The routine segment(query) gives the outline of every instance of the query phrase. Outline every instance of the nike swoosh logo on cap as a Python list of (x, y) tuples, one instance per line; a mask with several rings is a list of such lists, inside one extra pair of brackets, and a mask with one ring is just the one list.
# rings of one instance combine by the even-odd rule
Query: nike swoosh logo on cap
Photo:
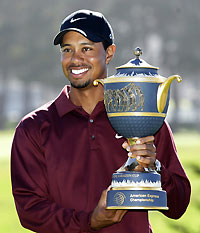
[(84, 19), (86, 19), (86, 17), (81, 17), (83, 18), (74, 18), (76, 19), (71, 18), (70, 23), (72, 23), (79, 20)]

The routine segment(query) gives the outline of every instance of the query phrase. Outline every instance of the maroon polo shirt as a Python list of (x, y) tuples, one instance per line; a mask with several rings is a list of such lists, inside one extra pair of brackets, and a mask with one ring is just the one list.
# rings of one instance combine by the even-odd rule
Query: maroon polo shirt
[[(11, 170), (13, 193), (17, 210), (21, 223), (24, 227), (39, 233), (67, 233), (92, 232), (90, 228), (90, 217), (100, 198), (102, 191), (110, 185), (112, 173), (122, 165), (127, 159), (127, 153), (121, 146), (125, 139), (116, 139), (116, 133), (110, 124), (107, 117), (103, 101), (98, 103), (91, 115), (85, 112), (83, 108), (75, 105), (71, 102), (68, 95), (69, 87), (65, 87), (57, 99), (45, 105), (24, 117), (17, 127), (13, 142), (11, 160)], [(155, 144), (157, 148), (157, 159), (159, 159), (162, 165), (162, 186), (167, 192), (168, 203), (169, 211), (162, 212), (167, 216), (173, 218), (179, 218), (184, 212), (189, 202), (190, 194), (190, 184), (178, 159), (172, 135), (168, 125), (165, 122), (162, 127), (155, 137)], [(106, 233), (147, 233), (151, 232), (147, 211), (129, 211), (120, 223), (104, 228), (99, 232)]]

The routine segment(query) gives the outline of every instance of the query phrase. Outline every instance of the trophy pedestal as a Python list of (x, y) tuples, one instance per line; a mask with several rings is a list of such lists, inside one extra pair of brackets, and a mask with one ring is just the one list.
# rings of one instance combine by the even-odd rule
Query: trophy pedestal
[(167, 201), (166, 192), (161, 189), (160, 175), (156, 172), (129, 172), (126, 171), (114, 173), (112, 179), (111, 190), (108, 191), (107, 196), (107, 209), (138, 209), (159, 210), (166, 210), (168, 209), (167, 205)]

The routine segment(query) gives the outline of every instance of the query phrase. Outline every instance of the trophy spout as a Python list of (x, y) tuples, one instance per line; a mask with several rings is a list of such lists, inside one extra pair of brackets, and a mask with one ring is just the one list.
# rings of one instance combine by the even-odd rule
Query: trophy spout
[(99, 83), (103, 84), (101, 85), (104, 86), (104, 79), (97, 79), (93, 81), (93, 85), (96, 86), (98, 86)]
[(172, 76), (171, 76), (165, 81), (159, 85), (157, 93), (157, 108), (160, 113), (162, 113), (164, 110), (167, 100), (169, 89), (171, 84), (174, 79), (177, 79), (178, 82), (181, 82), (182, 80), (182, 78), (178, 75), (174, 75)]

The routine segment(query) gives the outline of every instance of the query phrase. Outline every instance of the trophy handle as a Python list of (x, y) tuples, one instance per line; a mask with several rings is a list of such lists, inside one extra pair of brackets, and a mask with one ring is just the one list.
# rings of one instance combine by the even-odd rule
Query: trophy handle
[(93, 85), (96, 86), (98, 86), (99, 83), (103, 84), (101, 85), (104, 86), (104, 79), (97, 79), (93, 81)]
[(175, 75), (171, 76), (164, 82), (159, 85), (157, 95), (157, 104), (158, 112), (162, 113), (164, 110), (166, 103), (168, 95), (169, 88), (171, 84), (174, 79), (178, 79), (176, 80), (180, 83), (182, 80), (180, 76), (178, 75)]

